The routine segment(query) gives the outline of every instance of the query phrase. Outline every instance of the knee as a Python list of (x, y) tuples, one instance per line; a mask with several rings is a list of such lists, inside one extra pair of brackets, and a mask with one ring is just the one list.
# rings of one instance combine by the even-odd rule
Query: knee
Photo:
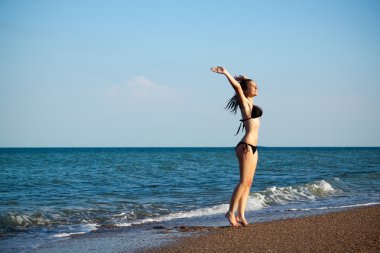
[(245, 188), (250, 188), (252, 184), (252, 180), (242, 180), (244, 181), (240, 181), (240, 185)]

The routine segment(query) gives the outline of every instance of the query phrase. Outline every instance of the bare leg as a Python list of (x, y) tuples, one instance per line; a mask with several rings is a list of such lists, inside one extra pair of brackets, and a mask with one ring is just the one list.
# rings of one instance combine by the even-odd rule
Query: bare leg
[(236, 220), (235, 215), (234, 217), (234, 213), (231, 213), (229, 210), (225, 215), (225, 216), (229, 222), (230, 222), (231, 226), (239, 226), (239, 224)]
[(238, 204), (237, 202), (241, 197), (245, 190), (245, 186), (243, 184), (239, 183), (235, 188), (235, 189), (231, 197), (230, 206), (228, 211), (225, 215), (225, 216), (229, 221), (232, 226), (237, 226), (239, 225), (237, 221), (236, 220), (234, 212), (235, 212), (237, 204)]
[(239, 199), (238, 206), (238, 214), (236, 217), (236, 221), (239, 223), (243, 224), (244, 226), (249, 224), (245, 218), (245, 211), (250, 189), (247, 189), (243, 194), (241, 198)]
[(234, 215), (235, 210), (239, 207), (239, 213), (238, 217), (243, 224), (246, 223), (244, 216), (245, 209), (250, 187), (251, 187), (253, 176), (256, 167), (257, 159), (257, 152), (253, 156), (251, 149), (244, 150), (243, 144), (236, 149), (236, 153), (239, 161), (240, 175), (240, 182), (236, 187), (233, 193), (231, 198), (229, 210), (225, 216), (229, 221), (232, 226), (237, 226), (238, 223)]
[[(245, 214), (246, 206), (248, 199), (250, 190), (250, 186), (243, 194), (239, 200), (238, 205), (238, 214), (236, 217), (236, 221), (243, 224), (243, 225), (247, 225), (248, 223), (246, 219), (245, 218)], [(253, 167), (249, 168), (248, 176), (252, 181), (253, 179), (256, 168), (258, 157), (258, 152), (256, 151), (254, 155), (253, 153)]]

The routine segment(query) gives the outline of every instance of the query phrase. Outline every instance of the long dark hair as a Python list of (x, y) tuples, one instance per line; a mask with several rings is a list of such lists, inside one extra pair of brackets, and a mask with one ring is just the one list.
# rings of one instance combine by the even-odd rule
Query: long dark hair
[[(240, 107), (239, 101), (236, 92), (235, 95), (230, 99), (229, 99), (227, 104), (224, 109), (228, 110), (236, 114), (238, 107)], [(248, 86), (248, 83), (252, 81), (251, 79), (244, 79), (240, 81), (238, 81), (243, 91), (244, 92), (245, 92)]]

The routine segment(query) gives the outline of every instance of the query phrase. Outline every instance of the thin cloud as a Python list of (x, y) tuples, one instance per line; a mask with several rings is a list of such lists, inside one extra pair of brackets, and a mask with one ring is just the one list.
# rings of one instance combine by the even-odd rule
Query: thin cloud
[(162, 107), (175, 106), (181, 104), (183, 99), (189, 93), (186, 91), (177, 89), (170, 86), (159, 84), (143, 76), (135, 76), (127, 80), (126, 84), (119, 84), (113, 85), (108, 89), (107, 93), (107, 97), (114, 102), (121, 103), (124, 105), (128, 105), (140, 108), (142, 109), (147, 108), (152, 108), (152, 104), (156, 107)]

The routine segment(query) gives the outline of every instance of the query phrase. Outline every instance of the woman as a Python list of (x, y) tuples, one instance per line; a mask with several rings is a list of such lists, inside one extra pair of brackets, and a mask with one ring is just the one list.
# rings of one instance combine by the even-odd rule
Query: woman
[[(232, 77), (224, 67), (217, 66), (210, 69), (214, 72), (225, 75), (235, 91), (236, 94), (230, 99), (226, 107), (226, 109), (236, 113), (238, 106), (240, 109), (242, 117), (237, 134), (242, 126), (246, 131), (244, 136), (234, 149), (239, 162), (240, 176), (240, 181), (235, 188), (231, 198), (229, 209), (225, 216), (232, 226), (247, 225), (248, 223), (244, 215), (249, 194), (258, 159), (257, 145), (258, 141), (258, 132), (260, 124), (259, 118), (262, 114), (261, 108), (253, 104), (253, 98), (258, 95), (257, 84), (253, 81), (244, 76), (238, 76)], [(235, 212), (237, 209), (237, 216), (235, 216)]]

